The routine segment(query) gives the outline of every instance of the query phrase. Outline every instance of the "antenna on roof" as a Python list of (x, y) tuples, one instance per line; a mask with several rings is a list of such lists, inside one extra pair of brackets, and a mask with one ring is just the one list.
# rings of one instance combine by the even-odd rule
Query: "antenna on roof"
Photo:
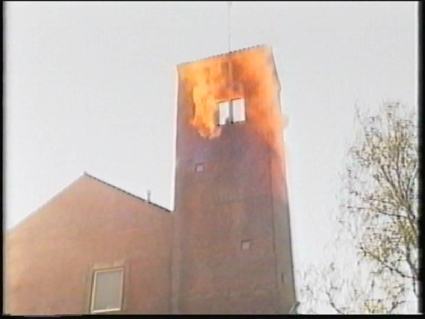
[(230, 54), (231, 48), (230, 41), (231, 37), (230, 26), (230, 13), (232, 2), (233, 1), (227, 1), (228, 7), (228, 50)]
[[(230, 26), (231, 18), (230, 13), (231, 9), (232, 1), (227, 1), (228, 7), (228, 81), (227, 85), (228, 87), (226, 91), (231, 92), (233, 88), (233, 84), (232, 73), (233, 73), (232, 68), (230, 55), (231, 49), (231, 40), (230, 42), (231, 36)], [(229, 121), (233, 123), (233, 101), (229, 99)]]
[(147, 190), (147, 201), (150, 202), (150, 198), (151, 192), (150, 190)]

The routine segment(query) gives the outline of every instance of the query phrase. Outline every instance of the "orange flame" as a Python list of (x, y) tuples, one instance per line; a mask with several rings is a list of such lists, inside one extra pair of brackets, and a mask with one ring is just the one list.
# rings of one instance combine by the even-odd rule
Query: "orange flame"
[(282, 133), (282, 118), (279, 107), (278, 92), (278, 86), (274, 72), (271, 52), (266, 49), (254, 49), (234, 53), (190, 64), (182, 68), (181, 75), (186, 87), (186, 94), (192, 98), (194, 105), (194, 114), (190, 122), (198, 131), (201, 136), (207, 138), (217, 138), (221, 132), (221, 127), (217, 126), (218, 102), (243, 97), (246, 101), (246, 115), (247, 121), (276, 151), (281, 152), (281, 138), (277, 135)]

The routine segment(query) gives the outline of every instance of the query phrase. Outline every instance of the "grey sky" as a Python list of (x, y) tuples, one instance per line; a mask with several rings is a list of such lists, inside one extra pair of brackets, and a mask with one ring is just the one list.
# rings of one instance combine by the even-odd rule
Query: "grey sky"
[[(5, 56), (6, 156), (6, 220), (8, 229), (15, 225), (81, 175), (84, 171), (144, 198), (148, 188), (153, 201), (172, 210), (174, 189), (174, 156), (176, 101), (176, 64), (227, 52), (227, 2), (104, 2), (42, 3), (10, 2), (6, 4)], [(362, 108), (375, 107), (388, 100), (397, 100), (416, 108), (417, 82), (417, 4), (412, 2), (319, 3), (315, 2), (233, 2), (231, 14), (231, 45), (234, 50), (260, 44), (272, 45), (282, 87), (282, 108), (290, 120), (285, 135), (288, 160), (289, 189), (295, 261), (296, 266), (322, 257), (324, 246), (333, 236), (328, 215), (337, 208), (338, 174), (342, 168), (344, 153), (353, 134), (354, 107), (356, 103)]]

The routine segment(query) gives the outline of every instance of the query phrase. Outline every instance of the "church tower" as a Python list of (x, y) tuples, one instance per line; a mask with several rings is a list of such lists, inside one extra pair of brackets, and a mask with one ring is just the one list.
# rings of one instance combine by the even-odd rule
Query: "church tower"
[(178, 66), (178, 93), (175, 198), (175, 210), (173, 218), (172, 280), (172, 297), (171, 308), (173, 313), (224, 314), (265, 314), (288, 313), (295, 303), (295, 296), (290, 227), (283, 144), (283, 125), (280, 104), (280, 88), (271, 47), (258, 46)]

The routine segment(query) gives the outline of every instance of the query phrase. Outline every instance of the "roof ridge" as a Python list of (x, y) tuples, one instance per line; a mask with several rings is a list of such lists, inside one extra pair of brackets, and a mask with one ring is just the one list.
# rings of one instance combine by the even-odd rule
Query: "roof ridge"
[(84, 171), (84, 175), (102, 183), (117, 190), (135, 198), (143, 201), (158, 208), (167, 212), (171, 212), (172, 211), (168, 209), (159, 205), (159, 204), (154, 203), (136, 195), (129, 192), (123, 189), (111, 184), (92, 175)]

